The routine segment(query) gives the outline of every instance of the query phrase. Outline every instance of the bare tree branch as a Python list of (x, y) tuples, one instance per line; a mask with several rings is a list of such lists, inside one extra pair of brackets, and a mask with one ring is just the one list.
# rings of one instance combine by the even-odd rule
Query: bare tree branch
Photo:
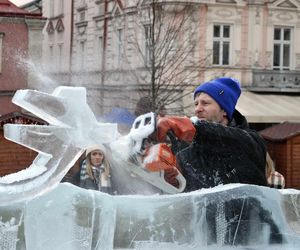
[[(193, 31), (200, 25), (193, 19), (193, 15), (198, 14), (197, 5), (184, 1), (174, 3), (164, 0), (150, 0), (138, 9), (139, 14), (136, 15), (135, 29), (129, 30), (127, 38), (130, 45), (133, 49), (134, 60), (127, 60), (128, 71), (133, 76), (139, 87), (141, 94), (150, 96), (153, 111), (159, 112), (160, 108), (170, 106), (179, 105), (179, 107), (173, 109), (184, 110), (183, 98), (190, 94), (191, 89), (194, 87), (203, 67), (206, 63), (207, 58), (201, 58), (196, 54), (200, 47), (197, 39), (192, 37), (198, 33)], [(141, 73), (147, 76), (141, 77)]]

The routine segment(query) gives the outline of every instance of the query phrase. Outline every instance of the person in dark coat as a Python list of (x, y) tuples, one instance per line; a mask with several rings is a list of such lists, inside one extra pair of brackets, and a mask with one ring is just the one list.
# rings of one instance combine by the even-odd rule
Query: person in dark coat
[[(264, 141), (256, 131), (250, 130), (245, 117), (235, 109), (236, 104), (241, 92), (239, 84), (235, 79), (223, 77), (204, 83), (197, 87), (194, 93), (195, 116), (191, 119), (194, 123), (186, 123), (182, 126), (194, 126), (195, 131), (191, 142), (188, 146), (177, 153), (177, 157), (178, 167), (187, 181), (185, 192), (197, 190), (203, 188), (210, 188), (221, 184), (238, 183), (253, 184), (263, 186), (267, 186), (267, 182), (265, 174), (266, 158), (266, 149)], [(179, 139), (184, 138), (184, 131), (181, 135), (178, 128), (182, 122), (173, 117), (164, 117), (159, 119), (158, 124), (158, 138), (163, 139), (162, 133), (172, 130)]]
[[(250, 129), (244, 116), (234, 108), (241, 93), (240, 84), (234, 79), (223, 77), (204, 83), (197, 87), (194, 93), (195, 117), (191, 119), (194, 125), (187, 123), (187, 118), (165, 117), (158, 120), (157, 138), (161, 142), (171, 130), (179, 140), (190, 141), (192, 129), (188, 126), (194, 126), (194, 132), (191, 143), (185, 149), (180, 149), (176, 156), (178, 168), (186, 179), (186, 185), (185, 192), (188, 192), (230, 183), (241, 183), (268, 186), (265, 174), (266, 158), (266, 149), (264, 141), (256, 131)], [(248, 232), (253, 222), (270, 225), (269, 243), (283, 243), (283, 238), (269, 211), (265, 209), (255, 197), (245, 197), (245, 199), (231, 197), (228, 201), (220, 201), (216, 200), (206, 203), (206, 221), (210, 225), (209, 244), (245, 245), (250, 241)], [(174, 186), (176, 173), (165, 173), (165, 179)], [(223, 232), (218, 232), (218, 216), (224, 212)], [(257, 211), (256, 220), (252, 215), (253, 211)], [(186, 131), (190, 132), (188, 137)]]
[[(186, 191), (191, 191), (203, 188), (213, 187), (221, 184), (238, 183), (253, 184), (263, 186), (267, 185), (265, 174), (265, 158), (266, 152), (263, 140), (257, 133), (246, 128), (241, 128), (230, 126), (224, 126), (220, 124), (203, 121), (198, 120), (195, 124), (196, 132), (195, 136), (191, 145), (177, 154), (177, 159), (183, 175), (187, 181)], [(236, 110), (236, 114), (240, 115)]]

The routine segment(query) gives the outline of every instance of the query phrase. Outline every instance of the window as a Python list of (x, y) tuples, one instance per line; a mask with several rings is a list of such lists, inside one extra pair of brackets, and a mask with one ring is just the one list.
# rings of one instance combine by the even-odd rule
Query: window
[(62, 44), (58, 44), (58, 54), (59, 52), (58, 57), (58, 66), (60, 71), (62, 71), (62, 66), (63, 52), (63, 44), (61, 43)]
[(59, 10), (60, 14), (63, 14), (64, 12), (64, 0), (59, 0)]
[(290, 69), (291, 49), (291, 32), (292, 32), (290, 28), (278, 27), (277, 26), (274, 30), (274, 35), (273, 56), (273, 69), (276, 70), (288, 70)]
[(118, 49), (118, 57), (117, 55), (118, 61), (119, 66), (122, 62), (123, 58), (123, 31), (122, 29), (118, 29), (117, 32)]
[(85, 11), (83, 10), (79, 12), (79, 22), (81, 22), (85, 21)]
[(146, 25), (144, 26), (145, 42), (145, 64), (146, 66), (150, 64), (152, 56), (153, 51), (152, 42), (152, 29), (150, 25)]
[(105, 14), (105, 9), (104, 5), (105, 7), (104, 3), (99, 3), (99, 4), (97, 8), (97, 14), (96, 15), (100, 16)]
[(52, 17), (54, 17), (54, 0), (50, 0), (49, 3), (50, 4), (49, 9), (49, 15), (50, 19)]
[(102, 61), (103, 57), (102, 59), (103, 53), (103, 40), (102, 36), (99, 36), (98, 39), (97, 45), (97, 49), (98, 53), (96, 53), (96, 61), (99, 63), (97, 64), (100, 70), (102, 69)]
[(230, 53), (231, 28), (230, 25), (214, 25), (213, 30), (213, 64), (218, 65), (229, 65)]
[(2, 49), (3, 45), (2, 47), (3, 41), (4, 33), (0, 32), (0, 74), (2, 71), (2, 53), (3, 47)]
[(49, 66), (50, 71), (54, 71), (54, 52), (53, 45), (50, 45), (49, 48), (49, 56), (50, 68)]
[(85, 65), (84, 66), (85, 62), (85, 41), (80, 41), (79, 46), (79, 54), (78, 52), (79, 59), (78, 57), (79, 65), (79, 70), (83, 70)]

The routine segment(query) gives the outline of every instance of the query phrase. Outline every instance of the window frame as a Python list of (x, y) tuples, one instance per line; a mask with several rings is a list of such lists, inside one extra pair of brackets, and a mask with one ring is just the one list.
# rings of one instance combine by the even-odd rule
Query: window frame
[(117, 31), (117, 54), (118, 52), (117, 57), (119, 67), (123, 62), (124, 52), (124, 30), (122, 28), (118, 28)]
[(54, 58), (54, 43), (53, 45), (52, 43), (48, 45), (49, 53), (49, 57), (50, 67), (49, 65), (50, 72), (53, 72), (55, 70), (54, 65), (55, 65)]
[(54, 17), (54, 0), (49, 0), (49, 16), (50, 18)]
[(60, 71), (63, 71), (63, 43), (58, 43), (58, 66)]
[[(231, 56), (232, 38), (233, 27), (232, 24), (219, 23), (215, 23), (214, 25), (213, 23), (213, 30), (212, 35), (213, 39), (212, 48), (212, 64), (218, 66), (230, 66), (231, 64)], [(226, 44), (228, 44), (227, 63), (224, 63), (224, 49)], [(215, 47), (214, 49), (215, 44), (218, 44), (218, 62), (215, 62)], [(219, 37), (215, 36), (214, 32), (216, 26), (220, 26), (220, 32)], [(229, 35), (228, 37), (224, 37), (224, 27), (225, 27), (228, 26), (229, 28)]]
[(80, 23), (81, 22), (85, 22), (86, 20), (86, 11), (85, 10), (81, 10), (79, 11), (78, 12), (78, 22)]
[(144, 50), (145, 66), (149, 66), (151, 62), (152, 58), (152, 49), (153, 51), (152, 41), (151, 36), (152, 38), (152, 28), (151, 24), (145, 24), (143, 25), (144, 37), (144, 46), (145, 46)]
[(97, 64), (100, 70), (102, 69), (102, 65), (103, 53), (104, 42), (103, 37), (102, 35), (97, 35), (96, 38), (96, 46), (97, 50), (96, 57)]
[(79, 48), (78, 59), (78, 64), (79, 68), (78, 66), (79, 71), (83, 71), (85, 68), (85, 61), (86, 45), (86, 40), (80, 40), (79, 42), (79, 46), (78, 50)]
[(64, 14), (64, 0), (60, 0), (59, 5), (59, 10), (60, 14)]
[[(292, 45), (293, 29), (292, 27), (284, 26), (274, 26), (273, 31), (273, 52), (272, 69), (275, 70), (291, 70), (292, 60)], [(288, 62), (288, 66), (283, 65), (285, 61), (284, 58), (284, 49), (285, 45), (289, 47)], [(279, 57), (279, 61), (278, 66), (276, 65), (275, 67), (275, 60), (276, 55), (275, 46), (279, 46), (279, 49), (278, 53)], [(289, 35), (289, 40), (285, 40), (284, 38), (284, 34), (285, 30), (289, 30), (290, 34)], [(275, 33), (276, 29), (280, 29), (280, 39), (275, 39)]]

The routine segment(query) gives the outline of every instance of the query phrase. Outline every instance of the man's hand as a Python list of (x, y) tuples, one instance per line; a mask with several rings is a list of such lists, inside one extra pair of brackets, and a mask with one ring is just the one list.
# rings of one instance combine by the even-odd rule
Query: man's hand
[(178, 175), (179, 174), (177, 169), (174, 166), (173, 168), (165, 169), (164, 172), (164, 179), (169, 183), (177, 188), (179, 187), (179, 182), (176, 178)]
[(166, 139), (167, 134), (170, 129), (175, 135), (178, 139), (187, 142), (191, 142), (195, 134), (196, 130), (193, 124), (188, 117), (177, 117), (171, 116), (169, 117), (165, 117), (159, 118), (157, 122), (157, 126), (156, 137), (159, 142), (164, 142)]

